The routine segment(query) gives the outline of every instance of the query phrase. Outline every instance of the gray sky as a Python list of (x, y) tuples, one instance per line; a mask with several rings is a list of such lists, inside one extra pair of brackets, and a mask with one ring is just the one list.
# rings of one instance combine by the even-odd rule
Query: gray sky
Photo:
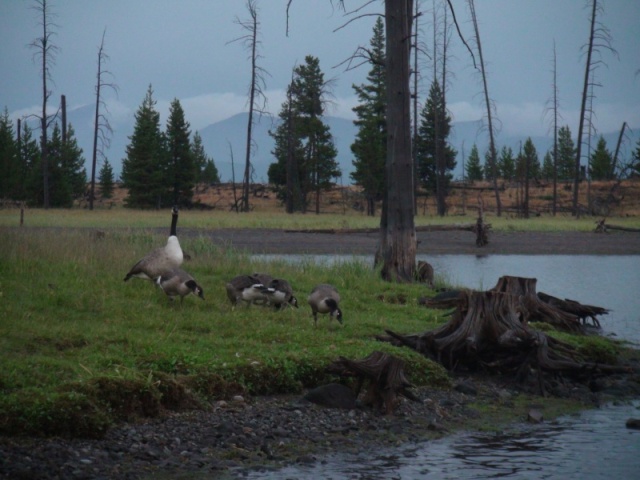
[[(226, 44), (244, 33), (233, 18), (248, 18), (244, 0), (49, 0), (57, 25), (54, 43), (60, 48), (51, 74), (54, 82), (50, 110), (57, 108), (61, 93), (66, 95), (68, 108), (94, 104), (98, 46), (106, 27), (105, 51), (111, 57), (106, 65), (119, 89), (119, 95), (104, 91), (115, 131), (123, 118), (132, 117), (144, 98), (148, 85), (152, 84), (164, 126), (170, 101), (178, 97), (193, 131), (245, 110), (249, 76), (248, 54), (239, 43)], [(550, 129), (542, 114), (552, 95), (552, 64), (554, 39), (556, 44), (559, 99), (563, 124), (568, 124), (576, 135), (583, 80), (585, 55), (582, 48), (589, 38), (589, 12), (586, 0), (475, 0), (484, 57), (488, 70), (489, 91), (505, 134), (529, 136), (546, 134)], [(285, 35), (287, 0), (258, 0), (262, 47), (260, 65), (272, 75), (266, 79), (270, 113), (278, 114), (295, 63), (302, 63), (306, 54), (317, 56), (326, 78), (334, 78), (335, 107), (328, 114), (351, 118), (355, 99), (351, 85), (365, 81), (368, 66), (349, 72), (338, 66), (360, 45), (369, 45), (375, 16), (367, 16), (339, 30), (349, 19), (328, 0), (293, 0), (290, 13), (289, 36)], [(640, 0), (606, 0), (599, 20), (609, 29), (618, 57), (605, 50), (600, 53), (604, 64), (597, 70), (595, 80), (603, 86), (595, 90), (596, 126), (601, 133), (619, 130), (624, 120), (633, 128), (640, 127), (640, 41)], [(33, 0), (0, 0), (0, 108), (7, 108), (13, 119), (38, 110), (42, 98), (39, 68), (28, 45), (41, 34)], [(452, 74), (446, 101), (455, 121), (480, 120), (483, 109), (480, 79), (457, 35), (453, 34), (449, 64)], [(452, 0), (464, 35), (470, 41), (472, 32), (466, 0)], [(383, 1), (374, 2), (360, 13), (382, 12)], [(346, 7), (353, 9), (365, 4), (366, 0), (345, 0)], [(427, 68), (421, 74), (426, 80), (423, 92), (427, 92), (432, 72)], [(431, 30), (425, 26), (423, 40), (430, 41)], [(433, 0), (425, 0), (424, 9), (431, 11)]]

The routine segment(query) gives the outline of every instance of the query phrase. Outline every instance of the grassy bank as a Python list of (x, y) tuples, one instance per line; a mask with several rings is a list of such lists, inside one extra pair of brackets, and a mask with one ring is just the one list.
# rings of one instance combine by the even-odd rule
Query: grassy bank
[[(216, 247), (205, 237), (184, 238), (182, 244), (193, 258), (182, 266), (204, 287), (205, 301), (192, 296), (173, 304), (152, 283), (135, 279), (125, 283), (122, 278), (132, 265), (152, 248), (165, 244), (166, 237), (141, 230), (117, 229), (103, 238), (97, 238), (93, 229), (0, 229), (0, 433), (99, 436), (114, 422), (159, 414), (164, 409), (200, 408), (214, 399), (225, 398), (238, 393), (253, 395), (300, 392), (304, 388), (336, 379), (325, 374), (324, 368), (339, 356), (362, 358), (379, 349), (407, 360), (406, 373), (415, 385), (446, 386), (450, 380), (443, 368), (408, 349), (395, 348), (374, 339), (388, 327), (398, 332), (414, 333), (431, 329), (445, 321), (443, 313), (418, 306), (417, 298), (432, 293), (423, 285), (399, 285), (382, 282), (368, 264), (353, 261), (329, 266), (307, 262), (294, 266), (282, 261), (264, 263), (232, 250)], [(225, 292), (224, 283), (237, 274), (261, 271), (290, 280), (302, 308), (276, 311), (258, 307), (232, 309)], [(128, 224), (166, 227), (167, 212), (80, 212), (73, 210), (41, 213), (57, 226), (110, 228)], [(322, 316), (315, 328), (305, 298), (315, 283), (331, 282), (341, 291), (344, 327)], [(190, 213), (179, 220), (187, 226), (213, 215), (206, 213)], [(249, 222), (249, 216), (226, 214), (226, 223), (238, 218)], [(92, 215), (98, 215), (106, 221), (100, 223)], [(316, 216), (297, 216), (305, 221)]]
[[(417, 299), (428, 292), (422, 285), (395, 285), (384, 283), (363, 263), (346, 263), (328, 267), (307, 263), (295, 268), (284, 263), (260, 263), (238, 253), (212, 247), (208, 239), (186, 239), (182, 245), (194, 258), (184, 265), (205, 289), (205, 302), (192, 296), (174, 305), (152, 283), (136, 279), (125, 283), (122, 278), (135, 261), (153, 247), (164, 244), (166, 236), (121, 233), (96, 240), (90, 231), (74, 230), (43, 233), (25, 229), (0, 232), (0, 288), (0, 431), (83, 434), (97, 434), (115, 420), (153, 414), (163, 408), (182, 408), (237, 393), (258, 394), (293, 392), (325, 380), (324, 367), (337, 357), (362, 358), (376, 349), (389, 351), (410, 361), (409, 374), (418, 384), (447, 382), (443, 369), (411, 352), (376, 342), (373, 337), (391, 326), (400, 331), (421, 331), (437, 325), (439, 313), (417, 307)], [(224, 289), (225, 282), (237, 274), (264, 271), (291, 281), (302, 307), (278, 312), (258, 307), (232, 309)], [(315, 329), (305, 296), (319, 282), (333, 282), (343, 294), (344, 327), (323, 317)]]

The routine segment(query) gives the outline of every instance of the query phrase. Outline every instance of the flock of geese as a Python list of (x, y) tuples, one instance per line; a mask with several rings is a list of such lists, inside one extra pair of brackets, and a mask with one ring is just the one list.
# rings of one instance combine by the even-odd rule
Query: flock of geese
[[(204, 292), (202, 288), (191, 275), (181, 268), (185, 255), (180, 245), (177, 234), (178, 208), (174, 206), (172, 210), (172, 219), (170, 233), (166, 245), (151, 251), (137, 262), (124, 277), (125, 282), (134, 277), (152, 281), (172, 300), (179, 296), (182, 303), (185, 296), (193, 294), (204, 300)], [(276, 309), (299, 306), (290, 284), (287, 280), (273, 277), (265, 273), (254, 273), (250, 275), (239, 275), (226, 282), (226, 293), (234, 309), (238, 304), (271, 306)], [(314, 287), (307, 298), (316, 326), (318, 314), (327, 314), (342, 324), (342, 312), (339, 306), (340, 296), (336, 288), (329, 284), (319, 284)]]

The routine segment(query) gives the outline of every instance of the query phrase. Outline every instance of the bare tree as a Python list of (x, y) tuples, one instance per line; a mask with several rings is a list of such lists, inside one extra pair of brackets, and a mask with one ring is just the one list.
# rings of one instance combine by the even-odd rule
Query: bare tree
[[(411, 96), (409, 71), (413, 12), (413, 0), (385, 0), (385, 12), (387, 88), (387, 153), (385, 171), (385, 185), (380, 226), (380, 242), (375, 261), (382, 264), (381, 273), (383, 278), (390, 281), (411, 282), (415, 278), (416, 260), (416, 233), (414, 221), (414, 179), (413, 160), (411, 150), (411, 115), (410, 100)], [(287, 1), (287, 33), (289, 10), (292, 0)], [(339, 0), (340, 5), (344, 8), (344, 0)]]
[(42, 84), (42, 108), (41, 115), (39, 116), (41, 132), (41, 158), (43, 179), (44, 197), (44, 208), (48, 209), (50, 205), (49, 176), (49, 171), (47, 145), (47, 132), (49, 126), (57, 115), (47, 115), (47, 104), (52, 92), (48, 87), (48, 81), (51, 80), (50, 69), (55, 62), (55, 57), (59, 49), (56, 45), (52, 43), (52, 39), (56, 34), (55, 30), (56, 25), (53, 22), (54, 13), (48, 7), (47, 0), (35, 0), (35, 5), (31, 8), (38, 13), (39, 21), (39, 25), (42, 29), (42, 36), (37, 38), (30, 44), (30, 48), (35, 49), (34, 60), (39, 60), (41, 68)]
[(387, 78), (387, 137), (386, 186), (383, 201), (380, 229), (380, 242), (378, 257), (382, 264), (381, 274), (383, 278), (390, 281), (411, 282), (415, 278), (416, 236), (413, 212), (414, 179), (411, 149), (411, 124), (409, 74), (410, 42), (412, 27), (413, 0), (385, 0), (385, 11)]
[(581, 149), (587, 111), (587, 103), (591, 86), (593, 82), (591, 76), (597, 67), (602, 64), (602, 60), (593, 60), (594, 53), (599, 53), (601, 47), (617, 55), (617, 52), (611, 47), (611, 37), (608, 29), (596, 20), (598, 12), (602, 12), (602, 8), (597, 0), (592, 0), (589, 41), (586, 47), (587, 51), (584, 80), (579, 125), (577, 143), (574, 177), (573, 200), (572, 208), (574, 216), (578, 216), (578, 199), (580, 175), (580, 161), (582, 153)]
[(553, 131), (553, 196), (552, 213), (554, 217), (557, 212), (557, 191), (558, 149), (558, 118), (560, 117), (559, 106), (557, 76), (557, 62), (556, 45), (554, 39), (553, 46), (552, 71), (552, 97), (547, 101), (543, 116), (551, 115), (551, 128)]
[[(103, 33), (101, 43), (98, 52), (98, 66), (96, 78), (96, 99), (94, 125), (94, 130), (91, 179), (90, 188), (89, 209), (93, 211), (93, 205), (95, 194), (95, 181), (97, 158), (99, 153), (103, 159), (105, 156), (104, 150), (109, 148), (112, 129), (107, 117), (101, 111), (101, 107), (108, 113), (107, 107), (102, 96), (102, 88), (110, 88), (117, 93), (118, 89), (117, 85), (106, 80), (113, 75), (110, 72), (104, 69), (104, 64), (108, 61), (109, 57), (104, 50), (104, 44), (106, 32), (106, 27)], [(98, 145), (99, 140), (101, 145)]]
[(474, 0), (468, 0), (469, 7), (473, 23), (482, 79), (484, 96), (487, 113), (488, 130), (490, 143), (489, 144), (489, 153), (491, 161), (491, 174), (493, 187), (496, 199), (496, 209), (497, 216), (501, 216), (501, 202), (497, 184), (497, 155), (494, 138), (494, 131), (492, 115), (493, 106), (489, 97), (486, 71), (483, 56), (479, 31), (475, 9)]
[(252, 130), (254, 122), (254, 110), (261, 114), (265, 111), (266, 106), (265, 85), (266, 87), (265, 77), (268, 73), (258, 65), (258, 61), (261, 56), (257, 51), (261, 42), (258, 40), (259, 34), (258, 7), (257, 9), (256, 0), (247, 0), (246, 5), (250, 18), (249, 20), (242, 20), (236, 18), (235, 23), (241, 26), (241, 28), (247, 32), (246, 34), (233, 40), (228, 43), (239, 42), (250, 51), (251, 71), (251, 80), (249, 88), (249, 116), (247, 124), (246, 154), (243, 181), (243, 191), (241, 201), (240, 210), (246, 212), (250, 210), (249, 201), (249, 192), (251, 176), (251, 155), (254, 144), (252, 137)]

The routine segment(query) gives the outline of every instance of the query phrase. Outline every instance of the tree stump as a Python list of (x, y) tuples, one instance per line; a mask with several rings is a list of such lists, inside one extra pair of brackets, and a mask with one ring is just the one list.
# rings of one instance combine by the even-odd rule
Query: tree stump
[(358, 360), (350, 360), (344, 357), (340, 357), (327, 367), (328, 372), (342, 376), (355, 377), (358, 382), (356, 392), (357, 398), (364, 384), (368, 383), (363, 403), (383, 411), (387, 414), (392, 414), (400, 400), (400, 396), (416, 401), (421, 401), (409, 390), (412, 386), (405, 376), (404, 371), (404, 361), (380, 351), (375, 351), (364, 359)]
[(537, 279), (503, 276), (493, 289), (484, 292), (474, 291), (461, 291), (457, 300), (458, 304), (449, 321), (436, 329), (419, 334), (403, 335), (387, 330), (388, 336), (378, 336), (379, 340), (387, 341), (398, 346), (407, 346), (453, 370), (465, 367), (468, 371), (482, 370), (492, 373), (511, 373), (523, 381), (533, 372), (537, 372), (540, 389), (544, 395), (543, 371), (575, 375), (620, 372), (629, 372), (627, 367), (591, 363), (582, 358), (572, 346), (532, 329), (528, 324), (534, 321), (551, 323), (559, 328), (581, 334), (583, 326), (578, 315), (570, 313), (540, 299), (535, 289)]

